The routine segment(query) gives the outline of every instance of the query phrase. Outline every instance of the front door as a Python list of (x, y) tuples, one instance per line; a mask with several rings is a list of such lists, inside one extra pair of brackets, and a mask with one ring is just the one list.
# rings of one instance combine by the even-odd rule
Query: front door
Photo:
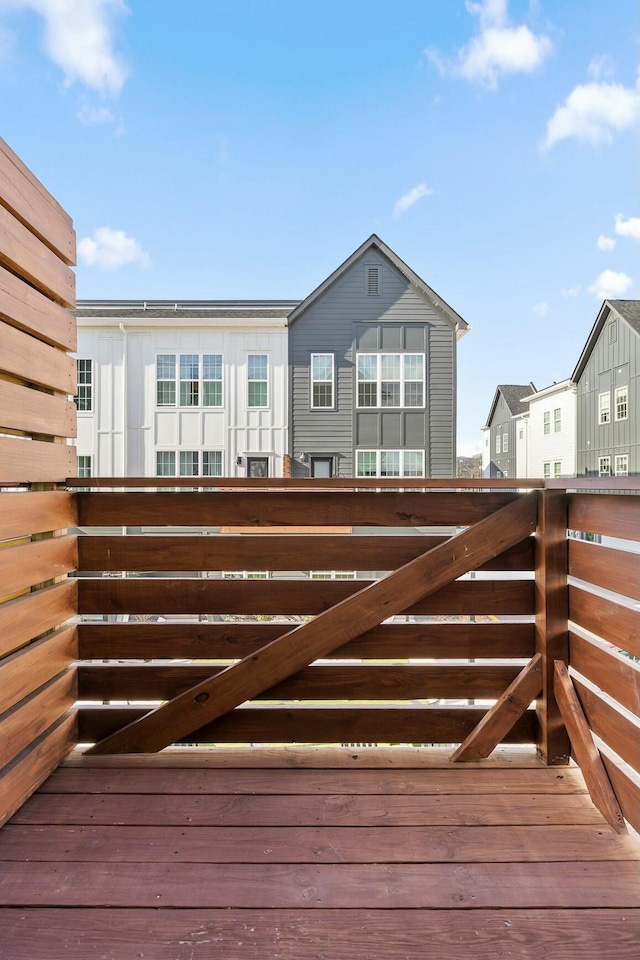
[(267, 478), (269, 475), (269, 459), (266, 457), (247, 457), (247, 476), (250, 478)]
[(311, 456), (311, 476), (318, 478), (330, 478), (333, 474), (333, 458), (329, 457), (319, 457)]

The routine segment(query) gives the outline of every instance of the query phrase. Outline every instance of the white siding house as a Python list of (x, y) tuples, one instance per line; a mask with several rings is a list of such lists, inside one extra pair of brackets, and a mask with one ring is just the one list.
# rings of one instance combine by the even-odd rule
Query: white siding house
[(552, 385), (531, 395), (529, 399), (529, 447), (527, 477), (571, 477), (576, 475), (576, 386), (568, 379)]

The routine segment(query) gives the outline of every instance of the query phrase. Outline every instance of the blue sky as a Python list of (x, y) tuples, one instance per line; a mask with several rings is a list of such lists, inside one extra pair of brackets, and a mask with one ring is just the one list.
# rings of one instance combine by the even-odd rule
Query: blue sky
[(0, 0), (0, 133), (73, 216), (79, 241), (78, 298), (186, 299), (303, 298), (374, 231), (473, 326), (459, 346), (459, 453), (474, 453), (497, 384), (534, 382), (539, 388), (570, 376), (604, 297), (638, 298), (640, 221), (637, 168), (640, 109), (637, 0), (394, 0), (234, 0)]

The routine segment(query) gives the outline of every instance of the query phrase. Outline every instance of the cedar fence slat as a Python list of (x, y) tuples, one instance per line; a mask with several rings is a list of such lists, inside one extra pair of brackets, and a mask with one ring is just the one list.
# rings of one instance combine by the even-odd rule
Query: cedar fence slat
[(73, 437), (77, 435), (75, 405), (65, 397), (54, 395), (0, 379), (0, 423), (3, 428), (64, 437)]
[(574, 585), (569, 586), (570, 619), (577, 625), (635, 656), (640, 658), (640, 612), (589, 592)]
[(497, 478), (489, 480), (478, 478), (396, 478), (384, 477), (378, 478), (342, 477), (320, 478), (304, 477), (300, 478), (282, 477), (260, 478), (221, 477), (217, 478), (198, 477), (196, 481), (183, 477), (95, 477), (84, 483), (78, 478), (70, 478), (70, 486), (89, 487), (95, 490), (137, 488), (147, 489), (165, 487), (191, 489), (195, 486), (199, 489), (213, 488), (218, 489), (243, 489), (249, 492), (255, 490), (301, 490), (312, 491), (321, 489), (356, 490), (387, 490), (456, 491), (490, 491), (501, 490), (518, 491), (542, 489), (548, 481), (522, 478), (512, 479)]
[(27, 544), (7, 547), (0, 550), (0, 589), (5, 596), (18, 591), (62, 576), (77, 569), (77, 537), (72, 535), (33, 541)]
[(22, 379), (27, 383), (33, 383), (66, 395), (74, 395), (77, 388), (76, 361), (65, 353), (6, 323), (0, 321), (0, 341), (2, 348), (0, 355), (0, 369), (6, 373)]
[(75, 670), (71, 669), (66, 671), (30, 696), (0, 718), (0, 767), (8, 764), (22, 751), (26, 749), (57, 720), (74, 706), (77, 698), (77, 686)]
[(65, 444), (15, 438), (0, 438), (0, 483), (62, 482), (71, 469), (75, 470), (77, 462), (76, 448)]
[(0, 715), (65, 670), (78, 656), (77, 625), (70, 625), (52, 633), (28, 645), (0, 662), (0, 676), (2, 683), (0, 689)]
[(64, 491), (47, 492), (8, 492), (0, 494), (0, 539), (13, 539), (70, 527), (78, 525), (75, 495)]
[(608, 650), (594, 642), (580, 636), (574, 632), (570, 632), (570, 662), (572, 669), (581, 674), (632, 713), (640, 717), (640, 667), (634, 662), (612, 650)]
[(640, 600), (640, 556), (636, 553), (613, 549), (593, 543), (570, 539), (568, 543), (569, 559), (569, 575), (586, 582), (625, 596)]
[(634, 723), (604, 699), (591, 690), (574, 675), (572, 680), (591, 730), (597, 736), (637, 772), (640, 773), (640, 725)]
[(9, 269), (25, 279), (35, 287), (66, 307), (75, 307), (75, 276), (72, 270), (47, 246), (4, 207), (0, 203), (0, 262)]
[(0, 317), (34, 337), (61, 349), (73, 351), (77, 350), (77, 332), (75, 318), (65, 307), (54, 302), (21, 279), (0, 266)]
[(19, 598), (0, 605), (0, 656), (4, 656), (23, 646), (32, 640), (62, 624), (77, 613), (77, 581), (65, 580), (55, 585), (38, 590)]
[(600, 494), (573, 494), (569, 499), (569, 529), (625, 539), (640, 540), (640, 501), (636, 495), (627, 496)]
[(625, 818), (635, 831), (640, 833), (640, 786), (616, 761), (603, 750), (601, 754), (604, 765)]

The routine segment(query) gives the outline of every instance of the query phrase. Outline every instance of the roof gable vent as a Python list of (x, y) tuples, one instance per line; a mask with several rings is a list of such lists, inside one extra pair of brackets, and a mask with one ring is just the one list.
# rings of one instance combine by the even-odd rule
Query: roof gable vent
[(372, 296), (377, 297), (380, 293), (380, 277), (379, 272), (380, 268), (377, 266), (366, 266), (366, 284), (367, 296)]

